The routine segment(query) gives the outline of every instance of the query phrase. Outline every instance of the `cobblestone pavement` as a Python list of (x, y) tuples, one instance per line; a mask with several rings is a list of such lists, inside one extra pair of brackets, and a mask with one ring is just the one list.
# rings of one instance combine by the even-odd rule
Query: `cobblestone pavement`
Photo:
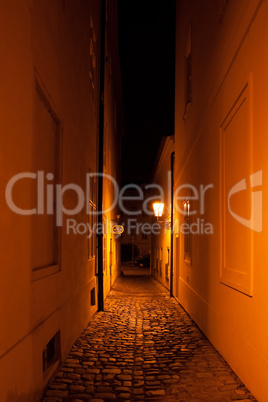
[(256, 400), (254, 398), (185, 312), (174, 299), (170, 299), (167, 291), (151, 277), (120, 277), (117, 281), (105, 303), (105, 311), (96, 313), (73, 347), (67, 359), (59, 369), (55, 377), (50, 383), (42, 402), (77, 402), (88, 401), (92, 402), (115, 401), (205, 401), (236, 401), (243, 402)]

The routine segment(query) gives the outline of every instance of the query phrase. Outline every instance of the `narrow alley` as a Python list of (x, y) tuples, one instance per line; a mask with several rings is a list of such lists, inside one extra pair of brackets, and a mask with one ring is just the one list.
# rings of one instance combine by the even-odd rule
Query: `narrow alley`
[(0, 295), (0, 402), (215, 401), (268, 402), (268, 134), (268, 0), (0, 0), (0, 74), (1, 80), (0, 103), (0, 246), (1, 268)]
[(49, 385), (42, 402), (80, 402), (89, 400), (93, 402), (113, 401), (217, 401), (221, 402), (226, 401), (255, 401), (255, 399), (174, 298), (170, 298), (167, 290), (158, 282), (150, 276), (132, 276), (120, 275), (105, 302), (104, 312), (97, 312), (74, 344), (68, 357), (62, 365)]

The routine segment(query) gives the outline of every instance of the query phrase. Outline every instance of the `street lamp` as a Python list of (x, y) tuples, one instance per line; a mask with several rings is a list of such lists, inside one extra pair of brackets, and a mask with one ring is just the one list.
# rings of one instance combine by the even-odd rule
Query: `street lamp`
[(156, 202), (154, 203), (153, 204), (154, 214), (157, 218), (162, 217), (163, 212), (164, 208), (164, 203), (160, 202)]
[(163, 225), (166, 229), (170, 230), (171, 228), (171, 224), (169, 218), (169, 216), (160, 222), (159, 217), (162, 217), (164, 209), (164, 203), (160, 202), (156, 202), (153, 204), (154, 214), (156, 218), (157, 216), (157, 221), (158, 223)]

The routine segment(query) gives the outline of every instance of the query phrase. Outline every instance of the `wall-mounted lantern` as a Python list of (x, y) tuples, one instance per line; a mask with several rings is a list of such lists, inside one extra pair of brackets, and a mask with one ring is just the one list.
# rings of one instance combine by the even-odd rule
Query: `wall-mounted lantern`
[(154, 203), (153, 204), (154, 214), (157, 218), (162, 217), (163, 212), (164, 208), (164, 203), (160, 202), (156, 202)]
[(154, 214), (156, 218), (157, 216), (157, 221), (158, 223), (163, 225), (166, 229), (170, 230), (171, 228), (170, 216), (166, 218), (162, 221), (159, 220), (159, 217), (162, 217), (164, 211), (164, 207), (165, 207), (164, 203), (160, 202), (156, 202), (153, 204)]

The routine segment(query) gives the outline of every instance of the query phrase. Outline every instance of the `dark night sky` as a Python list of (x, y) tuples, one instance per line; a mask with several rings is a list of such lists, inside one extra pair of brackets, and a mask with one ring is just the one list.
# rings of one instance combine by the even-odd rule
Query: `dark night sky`
[(174, 134), (174, 60), (175, 16), (175, 0), (118, 0), (119, 14), (119, 46), (120, 52), (123, 84), (125, 133), (123, 140), (122, 156), (123, 162), (123, 182), (150, 182), (152, 169), (160, 142), (162, 136)]

